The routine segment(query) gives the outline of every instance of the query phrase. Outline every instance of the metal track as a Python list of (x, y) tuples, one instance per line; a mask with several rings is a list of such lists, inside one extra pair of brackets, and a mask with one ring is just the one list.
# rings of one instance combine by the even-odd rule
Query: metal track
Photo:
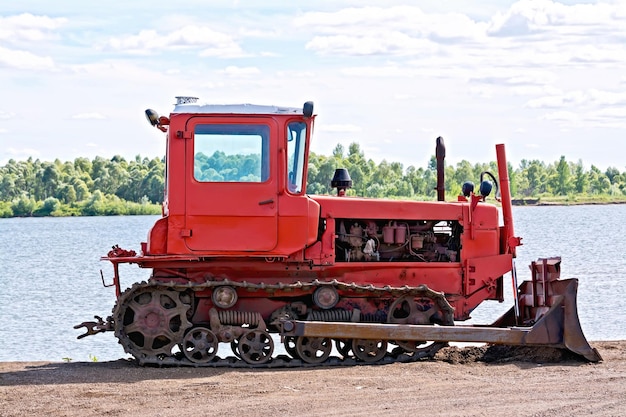
[(436, 343), (418, 352), (408, 353), (399, 347), (388, 353), (381, 360), (374, 362), (363, 362), (351, 357), (329, 357), (325, 362), (312, 364), (286, 355), (279, 355), (262, 364), (250, 364), (233, 355), (225, 358), (216, 357), (208, 363), (198, 363), (190, 361), (181, 353), (170, 355), (156, 353), (149, 355), (139, 352), (133, 347), (133, 343), (125, 333), (123, 323), (124, 312), (136, 293), (148, 289), (156, 291), (201, 291), (225, 285), (244, 289), (251, 292), (264, 291), (271, 297), (275, 291), (305, 290), (311, 291), (320, 286), (332, 286), (341, 291), (350, 291), (357, 294), (369, 293), (373, 297), (396, 296), (425, 296), (434, 300), (448, 321), (452, 324), (453, 310), (443, 294), (432, 290), (423, 285), (412, 287), (408, 286), (398, 287), (385, 286), (381, 287), (359, 285), (354, 283), (345, 283), (335, 280), (328, 282), (319, 281), (271, 284), (242, 282), (228, 280), (208, 281), (202, 283), (190, 283), (180, 284), (173, 281), (167, 283), (154, 281), (136, 283), (121, 294), (113, 310), (113, 315), (107, 318), (109, 328), (113, 328), (116, 336), (126, 352), (132, 355), (139, 365), (168, 366), (250, 368), (287, 368), (339, 366), (372, 365), (413, 362), (432, 357), (447, 343)]

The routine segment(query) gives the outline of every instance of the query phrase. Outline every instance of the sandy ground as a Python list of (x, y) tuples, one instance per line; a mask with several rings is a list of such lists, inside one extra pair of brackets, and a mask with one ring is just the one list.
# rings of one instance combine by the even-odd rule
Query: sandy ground
[(434, 359), (415, 363), (333, 368), (245, 370), (240, 369), (142, 368), (129, 361), (62, 363), (36, 362), (0, 362), (0, 416), (206, 416), (217, 415), (240, 416), (364, 416), (383, 415), (406, 416), (626, 416), (626, 341), (592, 343), (604, 358), (603, 363), (591, 364), (557, 351), (513, 351), (492, 347), (444, 348)]

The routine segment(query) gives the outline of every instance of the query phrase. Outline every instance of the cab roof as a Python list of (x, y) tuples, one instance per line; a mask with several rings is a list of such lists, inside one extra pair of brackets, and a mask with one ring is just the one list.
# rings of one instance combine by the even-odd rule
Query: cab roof
[(212, 114), (269, 114), (274, 115), (279, 114), (283, 115), (286, 114), (303, 115), (303, 108), (287, 107), (283, 107), (268, 105), (242, 104), (213, 104), (191, 103), (177, 103), (171, 114), (185, 113)]

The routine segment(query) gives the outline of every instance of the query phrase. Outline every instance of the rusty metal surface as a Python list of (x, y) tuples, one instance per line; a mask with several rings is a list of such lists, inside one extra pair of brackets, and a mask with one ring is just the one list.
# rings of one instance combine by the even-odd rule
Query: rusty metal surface
[[(523, 344), (524, 337), (529, 333), (529, 329), (515, 328), (500, 328), (469, 326), (441, 326), (423, 325), (387, 324), (298, 321), (285, 322), (284, 329), (293, 329), (281, 332), (286, 336), (327, 337), (334, 338), (357, 339), (392, 340), (449, 342), (450, 341), (463, 342), (479, 342), (499, 344)], [(557, 339), (548, 344), (558, 343)]]
[(73, 326), (74, 329), (80, 329), (84, 327), (86, 332), (78, 336), (77, 335), (77, 339), (81, 339), (87, 336), (96, 334), (108, 331), (113, 331), (113, 324), (109, 316), (107, 319), (106, 323), (101, 316), (93, 316), (98, 321), (86, 321), (77, 325)]

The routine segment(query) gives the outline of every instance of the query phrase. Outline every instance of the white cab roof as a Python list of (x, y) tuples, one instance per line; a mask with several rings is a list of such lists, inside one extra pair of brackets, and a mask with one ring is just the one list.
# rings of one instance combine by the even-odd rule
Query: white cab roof
[(173, 113), (187, 113), (210, 114), (294, 114), (303, 115), (303, 108), (284, 107), (265, 105), (243, 104), (225, 104), (221, 105), (217, 104), (187, 103), (182, 103), (180, 104), (176, 104), (172, 112)]

